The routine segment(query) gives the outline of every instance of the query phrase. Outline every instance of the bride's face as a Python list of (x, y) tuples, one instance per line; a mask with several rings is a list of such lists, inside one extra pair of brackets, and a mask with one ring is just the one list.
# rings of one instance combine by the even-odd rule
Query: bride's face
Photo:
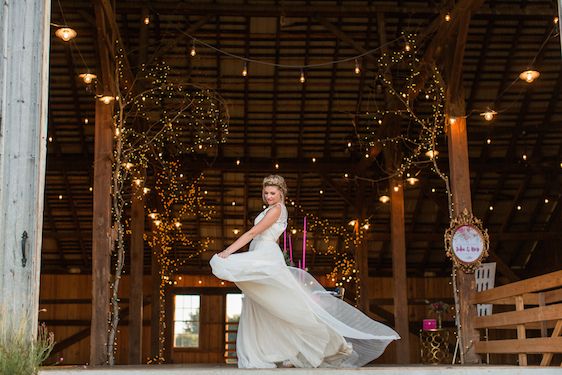
[(266, 186), (263, 190), (263, 198), (265, 202), (269, 205), (272, 205), (281, 202), (282, 198), (282, 195), (280, 189), (275, 186)]

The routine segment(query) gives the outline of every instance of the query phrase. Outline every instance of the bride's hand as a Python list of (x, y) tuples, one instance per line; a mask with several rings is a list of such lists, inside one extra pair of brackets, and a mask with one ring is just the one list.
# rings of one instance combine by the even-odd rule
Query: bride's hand
[(217, 254), (218, 256), (222, 258), (226, 258), (230, 255), (231, 255), (230, 253), (225, 250)]

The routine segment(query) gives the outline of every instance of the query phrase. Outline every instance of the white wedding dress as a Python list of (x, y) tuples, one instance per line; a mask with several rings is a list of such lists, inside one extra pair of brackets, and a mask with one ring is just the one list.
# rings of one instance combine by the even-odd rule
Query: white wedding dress
[[(253, 239), (248, 252), (237, 253), (223, 259), (215, 255), (210, 261), (213, 273), (219, 278), (236, 283), (244, 294), (242, 311), (239, 324), (236, 345), (239, 368), (275, 368), (279, 363), (290, 364), (296, 367), (360, 367), (380, 356), (391, 341), (399, 339), (399, 335), (392, 329), (371, 319), (355, 308), (330, 294), (306, 271), (287, 266), (277, 240), (287, 226), (287, 208), (281, 204), (282, 211), (278, 220), (270, 227)], [(271, 205), (256, 217), (255, 224), (262, 220)]]

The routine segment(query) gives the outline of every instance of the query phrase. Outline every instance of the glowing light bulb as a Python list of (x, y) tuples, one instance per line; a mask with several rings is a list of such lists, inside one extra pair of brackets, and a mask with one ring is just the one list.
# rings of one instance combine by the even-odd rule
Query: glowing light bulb
[(409, 52), (411, 49), (411, 47), (407, 42), (405, 46), (405, 51)]
[(316, 158), (313, 157), (312, 160), (313, 164), (314, 163), (316, 162)]
[(93, 80), (97, 78), (97, 75), (90, 73), (81, 73), (83, 74), (79, 74), (79, 76), (83, 81), (86, 84), (88, 84), (92, 83)]
[(239, 232), (239, 229), (233, 229), (233, 232), (236, 236)]
[(490, 138), (489, 137), (486, 141), (487, 144), (491, 144), (491, 142), (492, 142)]
[(390, 201), (390, 197), (386, 195), (382, 195), (379, 197), (379, 201), (384, 204), (388, 203)]
[(491, 204), (489, 207), (490, 212), (491, 211), (495, 210), (494, 209), (494, 208)]
[(175, 228), (180, 228), (182, 224), (180, 223), (182, 222), (177, 221), (179, 222), (175, 222), (174, 225), (177, 227)]
[(483, 116), (486, 121), (492, 121), (497, 113), (498, 112), (488, 109), (487, 110), (479, 115)]
[(242, 76), (245, 77), (248, 75), (247, 65), (245, 62), (242, 72)]
[(147, 25), (150, 23), (150, 17), (146, 16), (144, 19), (144, 24)]
[(355, 226), (357, 222), (356, 220), (351, 220), (348, 224), (351, 226)]
[(414, 177), (410, 177), (405, 180), (411, 185), (415, 185), (419, 180), (418, 178)]
[(143, 189), (143, 193), (146, 194), (150, 192), (150, 188), (144, 187)]
[(301, 69), (300, 79), (300, 83), (305, 83), (306, 79), (304, 73), (303, 69), (302, 71)]
[(431, 159), (435, 158), (439, 153), (437, 150), (429, 150), (424, 154)]
[(76, 31), (74, 29), (67, 27), (63, 27), (56, 30), (55, 33), (56, 36), (66, 42), (67, 42), (75, 38), (77, 35)]
[(535, 81), (540, 75), (540, 73), (539, 72), (535, 70), (530, 69), (520, 73), (519, 78), (523, 80), (528, 83), (531, 83)]
[(360, 66), (357, 60), (355, 60), (355, 70), (354, 68), (355, 74), (360, 74), (361, 71)]
[(107, 105), (108, 104), (109, 104), (115, 100), (115, 97), (114, 97), (110, 95), (104, 95), (100, 97), (99, 96), (99, 100), (103, 103)]
[(446, 22), (450, 22), (451, 20), (451, 16), (448, 12), (445, 16), (445, 18), (444, 16)]
[(196, 56), (197, 52), (196, 51), (195, 46), (193, 43), (191, 50), (190, 49), (190, 54), (192, 57)]

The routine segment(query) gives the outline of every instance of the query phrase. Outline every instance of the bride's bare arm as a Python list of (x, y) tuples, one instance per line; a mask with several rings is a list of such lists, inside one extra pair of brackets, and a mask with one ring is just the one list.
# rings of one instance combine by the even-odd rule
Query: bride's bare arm
[(219, 257), (225, 258), (237, 251), (248, 243), (256, 236), (264, 231), (276, 222), (279, 218), (281, 214), (281, 207), (279, 204), (268, 210), (268, 211), (263, 219), (249, 230), (242, 235), (233, 243), (229, 246), (223, 251), (218, 254)]

